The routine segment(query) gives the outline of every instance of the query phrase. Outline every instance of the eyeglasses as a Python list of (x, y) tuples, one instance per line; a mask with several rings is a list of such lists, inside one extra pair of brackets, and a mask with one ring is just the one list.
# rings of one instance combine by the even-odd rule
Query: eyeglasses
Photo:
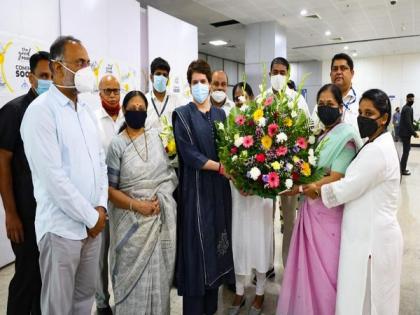
[(101, 90), (105, 95), (109, 96), (113, 93), (115, 95), (120, 95), (121, 91), (120, 89), (112, 89), (108, 88), (106, 89), (101, 89)]

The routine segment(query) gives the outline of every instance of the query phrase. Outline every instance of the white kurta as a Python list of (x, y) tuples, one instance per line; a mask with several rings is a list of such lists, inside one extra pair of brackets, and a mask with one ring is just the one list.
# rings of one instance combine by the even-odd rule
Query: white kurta
[(260, 273), (264, 273), (268, 271), (273, 260), (273, 203), (272, 199), (266, 199), (256, 196), (242, 196), (235, 187), (231, 183), (232, 197), (232, 245), (235, 273), (239, 275), (251, 275), (253, 268)]
[[(361, 314), (384, 315), (397, 315), (399, 311), (400, 283), (403, 243), (401, 230), (396, 216), (397, 212), (400, 183), (400, 173), (398, 157), (391, 134), (387, 132), (365, 146), (347, 169), (345, 177), (339, 181), (322, 186), (322, 200), (327, 207), (331, 207), (345, 203), (342, 227), (337, 296), (336, 315), (357, 315)], [(370, 302), (370, 306), (366, 310), (365, 299), (366, 282), (370, 283)], [(369, 267), (371, 277), (368, 281)]]

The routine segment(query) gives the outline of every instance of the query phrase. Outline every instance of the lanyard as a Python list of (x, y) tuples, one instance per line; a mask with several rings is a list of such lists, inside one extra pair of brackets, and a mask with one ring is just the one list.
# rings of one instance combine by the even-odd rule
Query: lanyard
[(156, 113), (159, 118), (160, 118), (163, 113), (164, 112), (167, 105), (169, 99), (169, 95), (167, 95), (167, 97), (163, 107), (160, 113), (159, 112), (157, 108), (153, 99), (153, 97), (151, 97), (151, 100)]
[(353, 93), (354, 97), (355, 98), (347, 103), (344, 103), (344, 108), (345, 106), (346, 110), (350, 110), (350, 105), (354, 104), (356, 101), (357, 96), (355, 91), (352, 87), (351, 90)]

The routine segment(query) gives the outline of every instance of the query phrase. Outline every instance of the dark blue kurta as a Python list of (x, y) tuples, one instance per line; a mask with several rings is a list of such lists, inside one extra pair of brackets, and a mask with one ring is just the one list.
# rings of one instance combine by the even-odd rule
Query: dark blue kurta
[(215, 138), (216, 132), (214, 125), (214, 121), (224, 121), (226, 117), (223, 110), (213, 107), (206, 113), (201, 113), (193, 102), (178, 108), (174, 111), (173, 118), (174, 133), (179, 157), (179, 193), (177, 223), (177, 265), (176, 275), (179, 294), (185, 296), (205, 296), (205, 290), (217, 288), (222, 282), (232, 282), (234, 278), (231, 238), (232, 215), (231, 208), (231, 194), (229, 182), (226, 178), (213, 171), (202, 170), (203, 165), (210, 159), (218, 162), (218, 157)]

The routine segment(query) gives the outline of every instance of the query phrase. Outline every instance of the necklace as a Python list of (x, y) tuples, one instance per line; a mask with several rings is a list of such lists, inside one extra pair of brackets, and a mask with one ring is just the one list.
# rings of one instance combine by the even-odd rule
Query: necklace
[(145, 159), (142, 157), (135, 144), (133, 141), (133, 140), (129, 134), (128, 130), (126, 130), (126, 132), (131, 142), (131, 143), (134, 147), (138, 155), (141, 159), (143, 162), (147, 162), (148, 158), (148, 150), (147, 141), (146, 132), (144, 132), (145, 143), (146, 155)]

